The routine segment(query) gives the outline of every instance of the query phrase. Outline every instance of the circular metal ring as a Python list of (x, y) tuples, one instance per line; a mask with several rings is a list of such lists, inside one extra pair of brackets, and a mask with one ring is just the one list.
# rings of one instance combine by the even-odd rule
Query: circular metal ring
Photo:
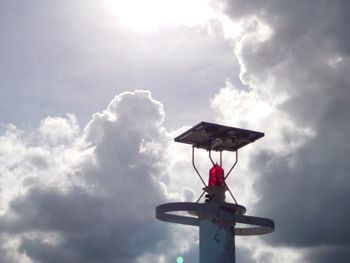
[[(246, 209), (243, 206), (231, 204), (227, 206), (227, 203), (223, 206), (219, 204), (210, 203), (175, 202), (177, 203), (168, 203), (160, 205), (156, 207), (156, 218), (163, 221), (187, 225), (198, 226), (200, 218), (204, 217), (208, 217), (221, 224), (229, 224), (234, 230), (235, 235), (260, 235), (270, 233), (274, 231), (274, 222), (270, 219), (243, 215)], [(198, 215), (196, 217), (186, 216), (173, 214), (169, 212), (180, 212), (183, 211)], [(245, 228), (235, 227), (236, 223), (239, 223), (251, 225), (255, 225), (255, 227), (249, 227)], [(232, 211), (227, 210), (228, 206), (232, 209)]]

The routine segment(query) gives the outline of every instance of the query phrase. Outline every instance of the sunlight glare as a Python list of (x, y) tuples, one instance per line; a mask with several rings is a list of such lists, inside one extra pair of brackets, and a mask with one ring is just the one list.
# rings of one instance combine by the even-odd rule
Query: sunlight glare
[(142, 0), (109, 0), (108, 3), (109, 7), (118, 18), (123, 25), (132, 29), (146, 31), (155, 29), (164, 24), (174, 24), (177, 26), (181, 25), (192, 26), (205, 24), (208, 20), (214, 16), (214, 12), (207, 0), (150, 0), (146, 1)]

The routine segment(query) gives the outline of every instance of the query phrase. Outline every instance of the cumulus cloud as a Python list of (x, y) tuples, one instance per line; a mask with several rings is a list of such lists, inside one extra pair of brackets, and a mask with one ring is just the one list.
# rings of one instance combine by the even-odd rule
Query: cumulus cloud
[[(170, 117), (169, 126), (190, 122), (201, 116), (216, 116), (219, 123), (266, 132), (265, 137), (240, 152), (240, 162), (228, 181), (239, 202), (247, 206), (249, 214), (271, 217), (276, 221), (276, 232), (262, 239), (237, 240), (239, 261), (246, 262), (340, 262), (349, 262), (349, 233), (346, 221), (350, 208), (346, 201), (349, 197), (348, 165), (349, 147), (346, 142), (349, 131), (349, 52), (348, 1), (295, 1), (217, 0), (211, 5), (224, 15), (216, 17), (207, 24), (189, 28), (165, 26), (152, 33), (137, 35), (114, 23), (115, 17), (98, 2), (82, 10), (80, 3), (59, 8), (55, 4), (35, 5), (20, 10), (22, 19), (18, 21), (18, 7), (11, 4), (2, 5), (9, 15), (3, 16), (5, 61), (15, 61), (5, 66), (3, 106), (6, 118), (16, 120), (39, 110), (37, 101), (41, 101), (40, 115), (35, 114), (36, 120), (58, 103), (61, 108), (87, 115), (115, 90), (114, 82), (127, 89), (137, 86), (152, 89), (166, 104)], [(197, 261), (195, 248), (198, 242), (196, 231), (178, 226), (172, 227), (155, 220), (153, 214), (155, 205), (172, 199), (191, 201), (200, 193), (200, 182), (191, 168), (189, 147), (168, 144), (180, 130), (169, 133), (164, 129), (164, 108), (147, 91), (124, 92), (115, 97), (104, 110), (93, 115), (86, 127), (80, 127), (74, 115), (44, 118), (33, 132), (29, 133), (8, 124), (0, 135), (0, 254), (3, 262), (148, 262), (167, 262), (175, 254), (173, 246), (182, 253), (187, 261)], [(206, 154), (199, 153), (197, 157), (199, 171), (206, 174), (209, 164)], [(52, 99), (51, 94), (61, 94), (62, 90), (72, 95), (62, 103)], [(30, 87), (30, 94), (19, 91), (13, 98), (9, 91), (24, 86)], [(212, 111), (206, 109), (206, 100), (216, 91), (211, 103)], [(106, 94), (92, 87), (97, 83), (105, 87)], [(227, 154), (224, 164), (226, 168), (234, 158)], [(87, 87), (86, 95), (71, 87)], [(220, 91), (215, 90), (226, 77), (227, 83)], [(26, 48), (19, 48), (19, 42), (26, 43)], [(82, 48), (81, 39), (89, 43)], [(18, 104), (15, 113), (12, 104)], [(48, 82), (53, 89), (46, 89)], [(229, 56), (232, 49), (235, 56)]]
[(79, 127), (75, 116), (71, 114), (68, 114), (68, 118), (52, 117), (48, 117), (41, 121), (40, 125), (38, 130), (40, 134), (40, 136), (45, 142), (53, 144), (66, 144), (72, 141), (79, 133)]
[[(177, 246), (172, 238), (172, 230), (164, 224), (155, 220), (154, 215), (155, 206), (169, 199), (164, 181), (168, 176), (166, 168), (167, 160), (161, 151), (169, 140), (167, 133), (161, 125), (164, 118), (163, 105), (152, 98), (150, 92), (138, 90), (133, 92), (125, 92), (115, 97), (104, 111), (95, 114), (85, 128), (81, 132), (73, 114), (66, 117), (49, 117), (42, 121), (38, 129), (29, 135), (10, 125), (1, 137), (1, 200), (0, 235), (3, 240), (1, 250), (2, 262), (145, 262), (146, 258), (153, 258), (153, 262), (166, 262), (169, 256), (174, 256), (168, 246)], [(184, 254), (189, 248), (186, 240), (181, 243)], [(183, 196), (191, 196), (191, 190), (185, 190)]]
[[(253, 177), (246, 180), (253, 183), (252, 193), (256, 194), (259, 200), (254, 209), (255, 213), (272, 217), (277, 223), (276, 232), (264, 239), (268, 244), (287, 248), (305, 262), (329, 262), (329, 258), (336, 262), (349, 262), (349, 233), (346, 220), (349, 216), (349, 190), (348, 175), (349, 167), (347, 159), (350, 149), (346, 142), (350, 129), (348, 122), (350, 91), (349, 93), (350, 80), (348, 75), (349, 63), (349, 44), (346, 23), (347, 16), (344, 11), (349, 7), (347, 1), (328, 2), (282, 1), (221, 1), (218, 7), (225, 11), (231, 20), (245, 25), (240, 35), (235, 38), (235, 53), (241, 65), (241, 79), (248, 87), (244, 90), (239, 90), (228, 82), (212, 101), (212, 106), (219, 114), (218, 120), (228, 124), (265, 131), (267, 136), (251, 151), (249, 167)], [(265, 260), (256, 258), (256, 262), (278, 262), (275, 256)]]

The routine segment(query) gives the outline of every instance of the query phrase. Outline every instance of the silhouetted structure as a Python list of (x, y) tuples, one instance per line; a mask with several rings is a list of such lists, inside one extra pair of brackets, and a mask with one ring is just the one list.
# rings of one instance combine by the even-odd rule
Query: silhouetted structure
[[(235, 235), (260, 235), (269, 233), (274, 231), (274, 223), (271, 219), (249, 216), (245, 216), (246, 208), (238, 203), (226, 183), (226, 179), (230, 174), (238, 161), (238, 150), (243, 147), (252, 142), (263, 137), (263, 133), (215, 124), (202, 122), (175, 138), (175, 142), (184, 143), (192, 145), (192, 164), (197, 174), (204, 185), (203, 192), (195, 203), (189, 202), (182, 202), (162, 204), (156, 208), (156, 217), (160, 220), (175, 223), (195, 226), (199, 226), (200, 246), (200, 263), (235, 263)], [(207, 185), (196, 167), (194, 154), (196, 148), (204, 149), (209, 152), (209, 158), (213, 166), (210, 170), (209, 175), (209, 184)], [(236, 153), (236, 159), (226, 176), (222, 167), (222, 151), (230, 151)], [(220, 164), (214, 163), (210, 153), (214, 151), (220, 152)], [(225, 192), (228, 191), (233, 199), (234, 204), (225, 202)], [(179, 211), (187, 211), (190, 216), (184, 216), (171, 213)], [(237, 223), (252, 225), (256, 225), (253, 227), (242, 228), (236, 226)], [(205, 193), (205, 203), (198, 203)]]

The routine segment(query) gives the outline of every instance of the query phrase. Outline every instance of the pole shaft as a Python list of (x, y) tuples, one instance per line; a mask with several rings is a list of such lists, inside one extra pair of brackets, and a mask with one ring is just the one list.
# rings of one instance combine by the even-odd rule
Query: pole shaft
[(235, 263), (235, 245), (234, 238), (235, 240), (234, 232), (230, 226), (225, 226), (215, 223), (211, 220), (207, 218), (200, 218), (199, 220), (200, 252), (200, 263)]

